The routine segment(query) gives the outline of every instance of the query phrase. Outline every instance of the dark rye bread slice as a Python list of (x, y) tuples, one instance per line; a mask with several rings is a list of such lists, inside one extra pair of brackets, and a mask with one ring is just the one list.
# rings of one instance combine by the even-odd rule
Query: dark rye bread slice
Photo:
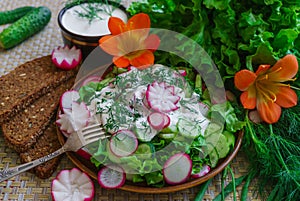
[(0, 125), (5, 121), (6, 121), (19, 111), (23, 109), (30, 104), (36, 99), (44, 94), (48, 93), (51, 89), (56, 87), (72, 77), (75, 76), (76, 72), (75, 70), (70, 71), (66, 71), (60, 70), (54, 66), (51, 60), (51, 56), (45, 56), (25, 63), (17, 67), (6, 75), (0, 77)]
[(24, 152), (32, 146), (47, 127), (55, 116), (59, 103), (60, 96), (68, 89), (69, 89), (73, 86), (75, 77), (62, 84), (48, 93), (42, 96), (33, 103), (21, 111), (16, 114), (7, 121), (2, 124), (2, 132), (5, 140), (8, 146), (12, 148), (19, 153)]
[[(41, 136), (37, 139), (36, 143), (25, 152), (24, 153), (20, 153), (20, 158), (22, 163), (26, 163), (42, 157), (54, 152), (54, 151), (58, 150), (61, 146), (58, 139), (56, 131), (56, 125), (54, 121), (52, 121), (48, 127)], [(56, 169), (59, 164), (61, 157), (59, 156), (38, 166), (29, 171), (33, 173), (37, 176), (42, 179), (46, 179), (50, 177)]]

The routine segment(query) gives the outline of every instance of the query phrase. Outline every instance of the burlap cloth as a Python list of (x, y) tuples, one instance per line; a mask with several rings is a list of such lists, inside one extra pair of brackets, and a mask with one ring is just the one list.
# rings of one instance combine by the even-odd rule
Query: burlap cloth
[[(63, 44), (57, 22), (57, 16), (60, 9), (63, 8), (64, 1), (52, 0), (0, 0), (0, 11), (9, 10), (22, 6), (38, 6), (42, 5), (50, 8), (52, 12), (51, 20), (44, 30), (27, 40), (17, 47), (7, 51), (0, 51), (0, 76), (8, 72), (15, 67), (25, 62), (38, 57), (51, 54), (52, 49)], [(30, 173), (23, 173), (7, 181), (0, 183), (0, 200), (51, 200), (51, 182), (58, 172), (63, 169), (70, 169), (74, 166), (65, 154), (57, 170), (49, 179), (43, 180), (36, 177)], [(173, 193), (165, 194), (141, 194), (128, 192), (120, 190), (107, 190), (103, 189), (95, 182), (96, 189), (95, 200), (108, 201), (136, 201), (140, 200), (155, 201), (181, 201), (194, 200), (200, 186)], [(2, 137), (0, 135), (0, 169), (8, 167), (12, 167), (20, 164), (20, 160), (17, 154), (6, 146)], [(240, 152), (231, 165), (237, 178), (246, 173), (248, 165), (245, 158), (241, 152)], [(206, 192), (204, 200), (212, 200), (221, 190), (221, 175), (217, 175)], [(259, 200), (253, 191), (254, 187), (250, 185), (249, 196), (249, 200)], [(241, 188), (237, 187), (237, 199), (239, 199)], [(227, 176), (225, 185), (232, 180)], [(1, 25), (0, 30), (1, 31), (8, 25)], [(225, 200), (233, 200), (232, 194)]]

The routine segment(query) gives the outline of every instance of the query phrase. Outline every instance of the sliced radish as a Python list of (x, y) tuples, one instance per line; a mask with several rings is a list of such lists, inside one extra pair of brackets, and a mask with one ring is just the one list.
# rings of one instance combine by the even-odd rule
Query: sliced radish
[(61, 95), (60, 100), (60, 107), (64, 113), (65, 108), (66, 109), (72, 109), (72, 103), (79, 100), (80, 97), (78, 91), (74, 90), (70, 90), (65, 92)]
[(205, 164), (205, 165), (202, 166), (202, 168), (198, 173), (194, 174), (191, 175), (192, 178), (199, 178), (204, 176), (210, 172), (210, 166), (209, 166)]
[(102, 78), (98, 76), (91, 76), (87, 77), (82, 83), (81, 86), (84, 86), (92, 82), (98, 82), (102, 80)]
[(178, 153), (172, 156), (165, 162), (163, 170), (163, 175), (165, 180), (168, 184), (173, 185), (180, 184), (186, 182), (189, 178), (191, 174), (192, 168), (192, 161), (189, 155), (184, 153)]
[(98, 182), (102, 188), (111, 189), (118, 188), (124, 185), (126, 178), (126, 174), (124, 170), (120, 167), (116, 165), (111, 165), (103, 167), (102, 167), (98, 173)]
[(75, 131), (73, 125), (73, 121), (71, 117), (71, 113), (72, 113), (71, 109), (65, 109), (65, 113), (60, 114), (58, 115), (58, 119), (56, 121), (57, 126), (59, 127), (63, 134), (67, 136), (74, 132)]
[(165, 115), (163, 113), (157, 112), (152, 112), (147, 118), (148, 122), (150, 125), (152, 127), (157, 130), (160, 130), (164, 128), (165, 124)]
[(79, 149), (76, 153), (82, 157), (88, 160), (90, 160), (90, 159), (92, 155), (85, 149), (87, 148), (82, 147), (84, 148)]
[(175, 91), (174, 86), (168, 86), (165, 82), (159, 83), (155, 81), (150, 85), (148, 85), (146, 93), (146, 99), (149, 106), (154, 110), (161, 112), (168, 112), (173, 111), (178, 109), (177, 103), (180, 99), (180, 96), (177, 95), (173, 92)]
[(186, 70), (182, 69), (180, 69), (177, 71), (181, 74), (179, 75), (186, 76), (187, 74)]
[(73, 120), (74, 124), (73, 124), (75, 131), (77, 131), (87, 126), (89, 122), (90, 116), (91, 115), (89, 110), (88, 109), (87, 105), (83, 102), (79, 103), (75, 102), (73, 102), (72, 107), (72, 112), (71, 116)]
[(170, 124), (171, 120), (169, 116), (166, 114), (164, 114), (164, 124), (163, 128), (167, 128)]
[(129, 130), (120, 130), (116, 132), (111, 138), (109, 146), (112, 153), (119, 157), (123, 157), (128, 156), (134, 153), (136, 150), (138, 146), (138, 142), (137, 138), (133, 132)]
[(82, 57), (82, 54), (80, 49), (77, 49), (74, 45), (70, 50), (69, 46), (65, 45), (67, 46), (61, 47), (59, 46), (52, 51), (52, 61), (57, 67), (58, 68), (65, 70), (69, 70), (73, 69), (77, 67), (81, 61)]
[(72, 107), (72, 109), (65, 109), (65, 113), (59, 114), (58, 118), (56, 121), (56, 123), (59, 127), (61, 131), (67, 135), (79, 130), (87, 126), (89, 122), (90, 116), (90, 112), (87, 107), (85, 103), (81, 102), (82, 103), (73, 102)]
[(94, 189), (94, 185), (92, 181), (89, 176), (85, 173), (76, 168), (74, 168), (70, 170), (63, 170), (59, 172), (57, 176), (52, 182), (51, 187), (51, 191), (52, 199), (55, 201), (90, 201), (93, 199), (95, 190)]

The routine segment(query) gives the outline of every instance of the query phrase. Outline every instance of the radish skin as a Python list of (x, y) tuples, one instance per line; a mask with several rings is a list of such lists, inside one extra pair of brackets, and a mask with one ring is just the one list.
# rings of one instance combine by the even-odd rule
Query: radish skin
[(166, 182), (167, 183), (171, 185), (175, 185), (183, 183), (187, 181), (191, 175), (192, 167), (192, 161), (189, 155), (184, 153), (178, 153), (172, 156), (165, 162), (163, 170), (163, 175)]
[(149, 107), (155, 111), (162, 112), (170, 112), (178, 109), (179, 107), (176, 105), (180, 99), (180, 96), (176, 95), (174, 86), (169, 86), (164, 82), (159, 83), (155, 81), (153, 83), (148, 85), (145, 96)]
[(56, 67), (61, 69), (64, 70), (69, 70), (73, 69), (77, 67), (81, 61), (82, 57), (82, 53), (80, 49), (78, 49), (74, 46), (71, 48), (67, 45), (63, 47), (60, 46), (56, 48), (52, 51), (52, 56), (51, 54), (52, 61)]
[(58, 174), (54, 180), (52, 180), (51, 187), (51, 195), (53, 200), (56, 201), (90, 201), (93, 199), (95, 190), (93, 182), (87, 174), (81, 171), (77, 168), (74, 168), (70, 170), (61, 170)]
[(84, 86), (92, 82), (99, 82), (103, 79), (101, 77), (97, 76), (91, 76), (87, 77), (82, 83), (81, 86)]
[(73, 102), (78, 100), (80, 97), (78, 91), (74, 90), (70, 90), (65, 92), (61, 95), (60, 100), (60, 107), (62, 111), (63, 113), (65, 109), (72, 109), (72, 104)]
[(190, 176), (193, 178), (199, 178), (204, 176), (209, 173), (211, 168), (209, 167), (211, 166), (209, 166), (205, 164), (204, 166), (203, 164), (203, 166), (199, 173), (193, 174)]
[(160, 130), (164, 128), (165, 126), (165, 115), (163, 113), (157, 112), (152, 112), (147, 118), (148, 122), (152, 128), (153, 127), (156, 130)]
[(98, 183), (99, 183), (101, 187), (108, 189), (114, 189), (123, 186), (126, 180), (126, 174), (124, 170), (120, 167), (116, 165), (107, 165), (109, 166), (102, 167), (98, 173)]

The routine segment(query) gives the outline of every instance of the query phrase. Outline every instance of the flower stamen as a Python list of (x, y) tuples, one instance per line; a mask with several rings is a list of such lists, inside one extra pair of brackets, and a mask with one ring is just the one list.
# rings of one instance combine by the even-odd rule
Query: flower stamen
[(270, 90), (266, 89), (261, 85), (260, 84), (256, 84), (256, 86), (258, 90), (258, 92), (268, 100), (274, 102), (272, 103), (276, 102), (277, 98), (275, 93)]

